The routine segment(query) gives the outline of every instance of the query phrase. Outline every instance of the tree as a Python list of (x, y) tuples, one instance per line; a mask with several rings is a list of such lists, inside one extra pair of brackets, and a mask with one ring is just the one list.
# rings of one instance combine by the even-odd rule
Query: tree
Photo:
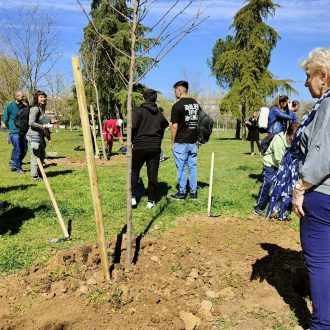
[(268, 69), (272, 51), (275, 47), (280, 37), (274, 29), (263, 22), (267, 18), (274, 15), (276, 8), (280, 7), (271, 0), (246, 0), (246, 5), (235, 14), (233, 23), (229, 26), (235, 30), (234, 36), (227, 36), (224, 40), (219, 39), (213, 49), (211, 58), (208, 63), (220, 86), (229, 89), (229, 91), (219, 104), (221, 109), (233, 112), (237, 119), (244, 123), (246, 119), (246, 115), (249, 115), (264, 104), (267, 97), (281, 90), (285, 90), (287, 93), (296, 92), (290, 85), (293, 81), (288, 79), (280, 80), (276, 79)]
[[(96, 26), (92, 24), (95, 32), (113, 48), (118, 51), (128, 59), (129, 67), (128, 72), (122, 72), (116, 64), (108, 57), (109, 62), (118, 73), (119, 77), (126, 82), (127, 98), (127, 261), (127, 266), (130, 267), (132, 260), (132, 212), (131, 199), (132, 195), (131, 186), (132, 154), (132, 118), (133, 96), (134, 89), (148, 72), (160, 62), (183, 38), (197, 28), (207, 17), (202, 17), (203, 11), (201, 8), (193, 17), (181, 22), (179, 26), (173, 26), (173, 22), (183, 15), (193, 2), (193, 0), (191, 0), (176, 12), (174, 12), (179, 4), (179, 0), (176, 0), (162, 16), (146, 31), (147, 33), (141, 35), (141, 28), (144, 29), (142, 22), (149, 14), (150, 8), (155, 1), (136, 0), (132, 1), (133, 5), (132, 17), (118, 10), (115, 5), (124, 1), (119, 0), (117, 1), (106, 1), (107, 4), (130, 23), (130, 52), (125, 52), (118, 48), (113, 40), (107, 36), (99, 32)], [(155, 50), (155, 55), (146, 62), (142, 60), (151, 50)], [(86, 12), (80, 1), (76, 0), (84, 11), (86, 15)], [(152, 35), (152, 38), (146, 38), (146, 34)], [(87, 15), (91, 23), (92, 19)], [(128, 73), (128, 81), (125, 75)]]
[(2, 23), (0, 23), (0, 47), (3, 47), (2, 52), (15, 60), (10, 67), (13, 75), (21, 78), (22, 87), (27, 89), (30, 95), (38, 88), (45, 87), (45, 82), (44, 78), (52, 70), (59, 56), (57, 44), (56, 24), (51, 13), (41, 9), (39, 5), (24, 4), (18, 7), (15, 13), (15, 20), (19, 24), (13, 24), (12, 17), (8, 14), (6, 19), (2, 19)]
[[(88, 25), (84, 30), (84, 40), (81, 46), (81, 52), (83, 60), (85, 73), (87, 78), (93, 86), (95, 99), (104, 116), (122, 118), (126, 113), (127, 92), (128, 76), (130, 61), (126, 54), (130, 52), (131, 39), (130, 30), (131, 32), (132, 9), (128, 7), (125, 0), (113, 0), (107, 1), (93, 0), (91, 4), (91, 19)], [(137, 30), (137, 37), (141, 40), (137, 42), (137, 49), (144, 50), (153, 40), (142, 37), (147, 30), (147, 28), (140, 24)], [(139, 60), (136, 66), (137, 74), (142, 71), (151, 59), (146, 56), (142, 56)], [(135, 85), (133, 91), (138, 100), (141, 100), (141, 85)]]
[[(20, 80), (22, 72), (20, 69), (20, 64), (16, 60), (5, 55), (0, 55), (0, 107), (2, 110), (4, 106), (9, 100), (13, 99), (13, 93), (20, 88)], [(17, 74), (13, 74), (12, 69), (13, 67)]]

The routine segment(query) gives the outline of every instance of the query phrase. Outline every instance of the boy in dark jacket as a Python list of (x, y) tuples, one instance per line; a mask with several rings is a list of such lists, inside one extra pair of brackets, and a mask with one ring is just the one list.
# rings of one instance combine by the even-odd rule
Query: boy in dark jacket
[[(134, 192), (137, 186), (139, 177), (140, 171), (145, 162), (147, 166), (148, 182), (148, 199), (147, 208), (151, 208), (155, 205), (158, 180), (158, 173), (161, 149), (161, 143), (164, 132), (169, 124), (156, 104), (157, 96), (157, 92), (151, 88), (144, 91), (143, 95), (145, 102), (133, 110), (132, 117), (132, 136), (133, 140), (132, 159), (132, 175), (131, 180), (132, 188), (132, 192)], [(133, 193), (132, 199), (132, 205), (134, 208), (137, 204), (135, 197)]]

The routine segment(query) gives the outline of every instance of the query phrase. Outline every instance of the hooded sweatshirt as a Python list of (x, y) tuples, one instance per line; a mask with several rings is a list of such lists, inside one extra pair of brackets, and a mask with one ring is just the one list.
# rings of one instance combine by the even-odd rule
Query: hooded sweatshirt
[(164, 130), (169, 126), (169, 124), (156, 104), (151, 102), (147, 102), (142, 104), (134, 109), (132, 115), (132, 130), (133, 148), (134, 150), (149, 149), (157, 149), (161, 147), (161, 142), (164, 134)]

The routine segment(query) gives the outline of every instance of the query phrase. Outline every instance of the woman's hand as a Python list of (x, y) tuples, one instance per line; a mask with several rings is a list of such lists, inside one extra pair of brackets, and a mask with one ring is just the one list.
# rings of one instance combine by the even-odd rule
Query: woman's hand
[(295, 189), (294, 188), (292, 200), (293, 210), (296, 215), (300, 218), (304, 216), (305, 214), (303, 209), (304, 191), (303, 191)]

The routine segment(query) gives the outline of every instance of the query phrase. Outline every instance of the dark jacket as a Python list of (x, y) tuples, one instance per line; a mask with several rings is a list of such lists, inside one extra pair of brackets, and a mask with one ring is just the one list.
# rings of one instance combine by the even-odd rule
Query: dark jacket
[(250, 141), (259, 141), (259, 131), (258, 122), (257, 118), (254, 118), (252, 116), (246, 124), (246, 127), (247, 125), (249, 131), (248, 132), (247, 140)]
[(160, 148), (162, 139), (164, 134), (164, 130), (168, 127), (169, 124), (158, 107), (155, 103), (144, 103), (137, 107), (133, 110), (132, 117), (132, 129), (133, 149), (137, 150), (142, 149)]

